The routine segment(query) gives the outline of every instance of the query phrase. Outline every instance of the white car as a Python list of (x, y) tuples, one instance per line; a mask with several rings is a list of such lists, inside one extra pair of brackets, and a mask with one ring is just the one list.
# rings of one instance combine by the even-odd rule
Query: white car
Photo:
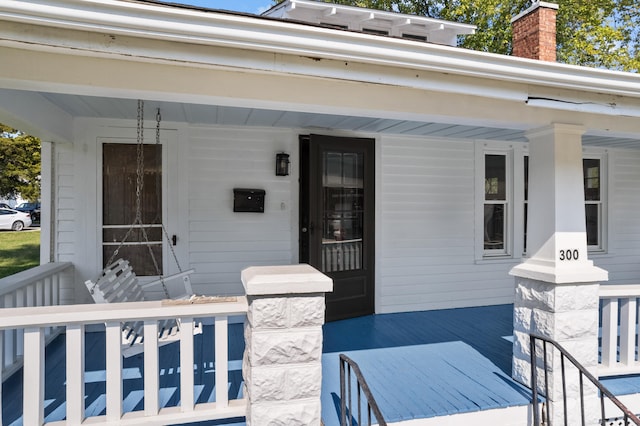
[(31, 215), (27, 212), (22, 212), (11, 209), (4, 208), (0, 208), (0, 229), (5, 229), (9, 230), (20, 231), (32, 224)]

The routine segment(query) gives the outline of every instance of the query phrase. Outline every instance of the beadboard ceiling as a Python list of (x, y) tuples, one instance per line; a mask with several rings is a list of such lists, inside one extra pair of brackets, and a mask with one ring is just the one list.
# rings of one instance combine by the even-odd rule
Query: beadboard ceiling
[[(182, 122), (199, 125), (221, 125), (307, 129), (311, 132), (316, 132), (333, 130), (417, 136), (447, 137), (522, 142), (526, 141), (523, 130), (432, 122), (311, 113), (292, 111), (189, 104), (166, 102), (148, 102), (145, 106), (145, 120), (155, 120), (156, 110), (160, 108), (163, 121)], [(136, 100), (115, 98), (80, 96), (62, 94), (40, 93), (44, 98), (73, 117), (83, 117), (125, 119), (136, 119), (137, 105)], [(618, 147), (640, 149), (640, 138), (618, 138), (587, 134), (583, 135), (583, 144), (587, 146)]]

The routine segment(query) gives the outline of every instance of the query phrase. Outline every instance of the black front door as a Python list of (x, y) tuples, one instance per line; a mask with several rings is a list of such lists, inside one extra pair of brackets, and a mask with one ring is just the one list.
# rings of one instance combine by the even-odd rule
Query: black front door
[(326, 320), (330, 321), (374, 313), (374, 139), (348, 138), (310, 135), (300, 137), (301, 168), (300, 179), (300, 261), (313, 266), (332, 278), (334, 282), (333, 292), (326, 295)]

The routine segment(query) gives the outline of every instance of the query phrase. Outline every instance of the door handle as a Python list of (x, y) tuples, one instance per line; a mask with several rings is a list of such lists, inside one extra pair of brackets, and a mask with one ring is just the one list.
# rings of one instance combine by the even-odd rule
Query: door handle
[(172, 245), (175, 246), (177, 245), (177, 235), (174, 234), (171, 238), (172, 242)]

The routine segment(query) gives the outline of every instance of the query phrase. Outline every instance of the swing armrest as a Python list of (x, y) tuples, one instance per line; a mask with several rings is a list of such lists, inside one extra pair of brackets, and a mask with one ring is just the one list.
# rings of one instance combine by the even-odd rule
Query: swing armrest
[(195, 269), (190, 269), (182, 272), (159, 279), (146, 283), (139, 285), (143, 290), (161, 283), (162, 281), (167, 282), (177, 278), (183, 277), (187, 277), (187, 279), (183, 281), (185, 294), (191, 296), (193, 293), (188, 276), (194, 272), (195, 272)]

